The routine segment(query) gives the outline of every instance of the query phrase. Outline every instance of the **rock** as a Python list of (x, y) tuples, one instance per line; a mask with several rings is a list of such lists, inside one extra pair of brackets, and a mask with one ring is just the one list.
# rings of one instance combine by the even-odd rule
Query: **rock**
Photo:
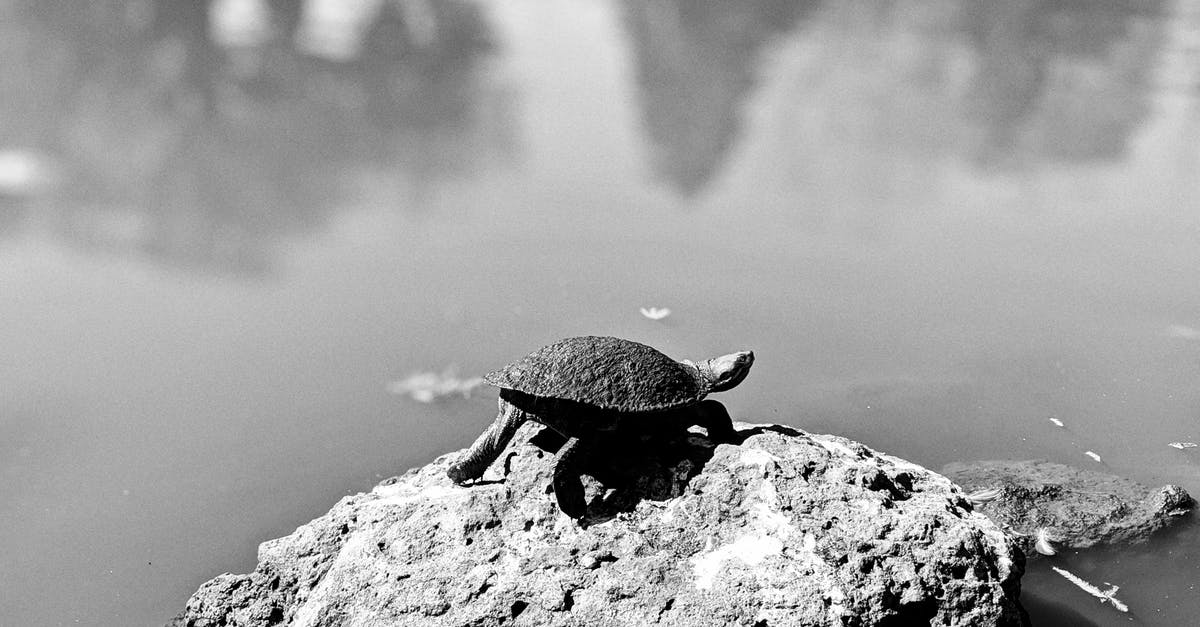
[(599, 451), (585, 469), (590, 508), (581, 525), (560, 512), (549, 489), (554, 449), (562, 441), (527, 423), (480, 484), (457, 488), (444, 475), (457, 452), (380, 484), (373, 491), (343, 498), (332, 510), (288, 536), (261, 544), (257, 570), (245, 575), (224, 574), (201, 586), (172, 624), (180, 626), (312, 626), (687, 625), (997, 625), (1028, 625), (1018, 599), (1024, 558), (994, 523), (971, 509), (960, 489), (938, 474), (840, 437), (808, 434), (787, 427), (739, 425), (742, 443), (717, 445), (694, 432), (631, 440), (619, 450)]
[(969, 491), (992, 488), (999, 489), (1000, 497), (976, 508), (1009, 532), (1027, 555), (1037, 556), (1034, 546), (1037, 529), (1044, 529), (1057, 549), (1080, 549), (1102, 544), (1144, 541), (1154, 532), (1187, 514), (1193, 504), (1191, 497), (1179, 486), (1167, 485), (1155, 490), (1118, 476), (1042, 461), (1017, 461), (1004, 460), (949, 464), (942, 472)]

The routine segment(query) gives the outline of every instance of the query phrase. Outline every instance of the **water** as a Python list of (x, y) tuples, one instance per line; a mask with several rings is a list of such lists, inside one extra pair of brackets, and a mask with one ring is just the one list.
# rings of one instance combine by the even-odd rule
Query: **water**
[[(1200, 101), (1200, 8), (1191, 2), (861, 2), (637, 3), (307, 2), (137, 2), (3, 2), (0, 132), (0, 529), (0, 625), (157, 625), (169, 618), (203, 580), (254, 568), (256, 546), (322, 514), (340, 497), (468, 443), (493, 415), (488, 393), (426, 405), (388, 392), (388, 382), (425, 370), (480, 374), (559, 337), (587, 333), (623, 335), (693, 359), (750, 347), (759, 358), (751, 378), (722, 398), (736, 418), (841, 434), (935, 468), (953, 460), (1038, 457), (1200, 492), (1200, 457), (1165, 445), (1200, 438), (1200, 288)], [(1024, 579), (1024, 596), (1039, 624), (1188, 625), (1200, 609), (1199, 533), (1186, 525), (1139, 547), (1061, 556), (1053, 562), (1095, 583), (1114, 582), (1132, 614), (1118, 614), (1039, 564)], [(673, 315), (655, 323), (637, 310), (670, 306)]]

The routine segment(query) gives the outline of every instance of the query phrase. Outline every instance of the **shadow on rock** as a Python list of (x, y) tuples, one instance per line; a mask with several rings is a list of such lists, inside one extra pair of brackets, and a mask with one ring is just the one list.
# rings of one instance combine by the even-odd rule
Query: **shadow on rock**
[[(743, 430), (724, 440), (713, 438), (700, 429), (687, 429), (688, 419), (677, 421), (672, 428), (651, 430), (625, 429), (590, 443), (589, 453), (581, 468), (588, 502), (587, 513), (579, 523), (584, 526), (606, 522), (625, 512), (633, 512), (643, 500), (663, 502), (681, 495), (694, 477), (700, 474), (720, 444), (740, 445), (747, 437), (764, 432), (762, 428)], [(549, 428), (543, 428), (527, 441), (550, 456), (556, 454), (566, 441), (562, 435)], [(508, 463), (516, 454), (510, 454), (506, 459), (505, 474), (509, 473)], [(547, 460), (547, 468), (552, 468), (554, 461)]]
[[(674, 423), (675, 428), (646, 431), (629, 429), (615, 433), (592, 445), (591, 453), (583, 465), (584, 483), (589, 496), (587, 512), (580, 524), (585, 527), (611, 520), (621, 513), (634, 511), (642, 500), (662, 502), (682, 495), (693, 478), (700, 474), (719, 444), (739, 445), (750, 437), (770, 432), (792, 437), (802, 436), (802, 431), (783, 425), (762, 425), (734, 432), (734, 436), (726, 440), (717, 440), (700, 430), (686, 427), (692, 422), (684, 418)], [(567, 440), (562, 435), (549, 428), (544, 428), (528, 439), (528, 443), (551, 455), (555, 455)], [(504, 472), (507, 477), (517, 453), (510, 453), (505, 459)], [(553, 487), (546, 485), (547, 494)]]

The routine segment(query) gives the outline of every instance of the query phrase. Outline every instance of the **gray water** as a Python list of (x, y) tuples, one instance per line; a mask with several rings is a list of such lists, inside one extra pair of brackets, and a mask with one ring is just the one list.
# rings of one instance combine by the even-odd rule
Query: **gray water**
[[(489, 392), (425, 403), (389, 391), (389, 383), (425, 371), (479, 375), (554, 339), (577, 334), (618, 334), (691, 359), (750, 347), (759, 358), (750, 379), (721, 398), (735, 418), (840, 434), (934, 468), (958, 459), (1041, 458), (1200, 492), (1200, 453), (1167, 447), (1170, 441), (1200, 441), (1200, 6), (1193, 2), (1130, 1), (750, 2), (457, 1), (259, 2), (6, 1), (0, 7), (0, 467), (0, 625), (161, 625), (202, 581), (254, 568), (256, 546), (324, 513), (337, 499), (468, 443), (493, 416)], [(1144, 546), (1055, 557), (1053, 563), (1094, 582), (1118, 584), (1128, 616), (1099, 603), (1039, 563), (1024, 578), (1024, 597), (1039, 625), (1191, 625), (1200, 609), (1200, 535), (1190, 521)], [(638, 310), (669, 306), (671, 316), (653, 322)]]

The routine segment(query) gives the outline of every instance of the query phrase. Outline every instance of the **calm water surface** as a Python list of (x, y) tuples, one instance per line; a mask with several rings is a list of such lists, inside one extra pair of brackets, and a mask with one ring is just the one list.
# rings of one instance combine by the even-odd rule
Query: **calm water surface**
[[(736, 418), (841, 434), (934, 468), (955, 460), (1037, 457), (1200, 492), (1200, 457), (1166, 443), (1200, 440), (1200, 7), (1191, 2), (988, 2), (984, 0), (717, 3), (380, 1), (287, 3), (247, 0), (88, 3), (0, 2), (0, 94), (0, 400), (0, 625), (157, 625), (169, 618), (204, 579), (254, 568), (256, 546), (322, 514), (339, 498), (466, 444), (493, 416), (490, 394), (427, 404), (389, 393), (387, 383), (424, 370), (478, 374), (568, 334), (614, 334), (646, 342), (682, 358), (753, 347), (759, 362), (748, 381), (722, 398)], [(1190, 522), (1142, 547), (1054, 558), (1089, 581), (1119, 584), (1129, 616), (1100, 604), (1038, 563), (1024, 579), (1024, 597), (1041, 625), (1187, 625), (1200, 613), (1200, 534)], [(656, 323), (637, 313), (640, 306), (668, 306), (675, 313)]]

